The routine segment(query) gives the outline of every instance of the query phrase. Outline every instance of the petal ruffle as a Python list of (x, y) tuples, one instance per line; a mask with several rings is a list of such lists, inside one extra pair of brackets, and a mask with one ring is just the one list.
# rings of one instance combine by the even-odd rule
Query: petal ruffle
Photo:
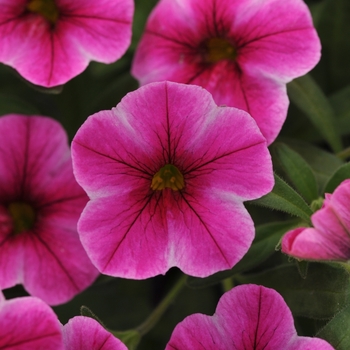
[(241, 285), (226, 293), (221, 297), (214, 315), (210, 316), (199, 314), (191, 315), (177, 325), (165, 350), (187, 350), (201, 348), (210, 350), (243, 349), (256, 349), (277, 350), (316, 349), (329, 350), (334, 349), (328, 343), (321, 339), (302, 337), (298, 337), (294, 327), (292, 315), (282, 297), (275, 290), (255, 285)]

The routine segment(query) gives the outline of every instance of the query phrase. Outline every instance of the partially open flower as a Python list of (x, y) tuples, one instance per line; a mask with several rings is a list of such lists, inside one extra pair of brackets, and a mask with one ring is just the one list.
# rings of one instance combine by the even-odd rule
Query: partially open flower
[(243, 285), (234, 288), (222, 296), (219, 302), (214, 315), (210, 316), (199, 314), (190, 315), (177, 325), (165, 350), (197, 350), (201, 349), (212, 350), (245, 349), (268, 350), (335, 350), (332, 346), (322, 339), (297, 336), (291, 311), (281, 296), (275, 290), (255, 285)]
[(323, 207), (314, 213), (311, 218), (314, 227), (303, 227), (292, 230), (286, 233), (282, 240), (282, 252), (300, 259), (311, 260), (323, 260), (346, 261), (350, 260), (350, 209), (349, 205), (350, 201), (350, 179), (342, 182), (336, 189), (333, 194), (326, 194)]
[(142, 85), (152, 82), (166, 80), (202, 86), (212, 93), (214, 99), (217, 104), (237, 107), (249, 112), (256, 121), (269, 145), (276, 138), (286, 118), (288, 103), (286, 91), (286, 83), (297, 77), (304, 75), (315, 66), (320, 57), (320, 42), (313, 26), (310, 13), (305, 3), (301, 0), (161, 0), (151, 14), (148, 21), (133, 62), (132, 72)]
[(26, 79), (35, 84), (47, 87), (63, 84), (82, 72), (91, 60), (106, 63), (112, 63), (123, 55), (130, 43), (131, 37), (131, 27), (134, 5), (132, 0), (101, 0), (97, 1), (87, 0), (0, 0), (0, 61), (14, 68)]
[(59, 304), (67, 301), (91, 284), (98, 274), (81, 245), (77, 231), (77, 221), (88, 199), (84, 192), (74, 179), (67, 137), (62, 127), (53, 119), (31, 116), (9, 115), (0, 118), (0, 286), (1, 290), (21, 283), (29, 293), (42, 299), (50, 304)]
[(198, 276), (207, 276), (220, 270), (229, 269), (241, 259), (250, 246), (254, 236), (254, 224), (242, 201), (255, 199), (269, 192), (274, 185), (271, 160), (266, 143), (255, 122), (246, 112), (230, 107), (218, 107), (205, 89), (195, 86), (166, 82), (150, 84), (128, 94), (117, 107), (109, 111), (102, 111), (90, 117), (77, 132), (72, 144), (73, 167), (77, 180), (87, 192), (90, 199), (78, 223), (78, 229), (83, 244), (92, 261), (101, 272), (115, 276), (140, 279), (163, 274), (171, 267), (177, 266), (187, 274)]

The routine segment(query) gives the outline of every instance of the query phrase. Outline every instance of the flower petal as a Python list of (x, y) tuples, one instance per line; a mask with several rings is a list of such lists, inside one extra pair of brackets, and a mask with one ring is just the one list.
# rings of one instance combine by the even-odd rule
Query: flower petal
[(7, 301), (3, 299), (0, 291), (0, 349), (19, 350), (25, 349), (28, 350), (64, 350), (60, 324), (55, 314), (49, 306), (39, 299), (32, 297), (25, 297), (13, 299)]
[(120, 340), (116, 338), (99, 324), (97, 321), (89, 317), (78, 316), (69, 320), (67, 324), (63, 326), (63, 338), (66, 350), (83, 350), (87, 349), (110, 350), (127, 350), (127, 348)]
[(191, 315), (177, 325), (165, 350), (206, 349), (210, 350), (243, 349), (255, 349), (276, 350), (313, 349), (318, 345), (317, 349), (328, 350), (334, 349), (328, 343), (320, 339), (314, 338), (298, 337), (294, 327), (292, 315), (282, 297), (275, 290), (255, 285), (241, 285), (226, 293), (221, 297), (214, 315), (208, 316), (200, 314)]
[(322, 260), (335, 260), (346, 261), (350, 259), (350, 225), (348, 204), (350, 199), (350, 180), (345, 180), (340, 184), (332, 195), (327, 195), (322, 208), (313, 214), (311, 218), (314, 228), (299, 228), (286, 233), (282, 240), (282, 251), (287, 254), (301, 259)]
[(303, 0), (285, 0), (282, 5), (279, 0), (265, 0), (259, 7), (256, 0), (243, 0), (237, 8), (230, 10), (241, 14), (232, 25), (229, 34), (236, 38), (239, 54), (237, 61), (244, 72), (260, 72), (284, 82), (288, 82), (296, 77), (304, 75), (317, 64), (320, 58), (321, 44), (313, 24), (310, 12)]
[[(25, 78), (32, 83), (49, 87), (63, 84), (82, 72), (87, 66), (90, 60), (94, 60), (106, 63), (110, 63), (120, 58), (130, 44), (131, 36), (131, 24), (134, 7), (132, 0), (101, 1), (97, 4), (91, 0), (70, 2), (72, 1), (61, 0), (57, 2), (59, 17), (54, 27), (41, 15), (27, 12), (25, 2), (17, 0), (16, 4), (7, 4), (5, 15), (0, 17), (0, 61), (13, 67)], [(1, 0), (1, 5), (5, 0)]]

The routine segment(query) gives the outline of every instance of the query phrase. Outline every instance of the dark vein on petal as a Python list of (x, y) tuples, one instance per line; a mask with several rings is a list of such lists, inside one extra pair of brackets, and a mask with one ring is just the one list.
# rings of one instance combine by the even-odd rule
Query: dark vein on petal
[(70, 19), (77, 19), (75, 18), (81, 19), (79, 18), (86, 19), (92, 19), (106, 21), (110, 21), (115, 23), (128, 25), (132, 23), (129, 21), (116, 19), (110, 18), (106, 18), (97, 16), (83, 15), (70, 14), (66, 13), (62, 13), (60, 17), (63, 18), (67, 17)]
[(50, 34), (50, 49), (51, 53), (50, 62), (50, 70), (48, 80), (48, 85), (50, 85), (52, 78), (54, 67), (54, 56), (55, 52), (54, 45), (54, 33), (51, 29)]
[(169, 37), (159, 33), (148, 30), (144, 31), (148, 34), (156, 36), (169, 41), (191, 49), (197, 49), (197, 47), (188, 43), (178, 40), (174, 38)]
[(190, 78), (184, 83), (189, 84), (190, 84), (197, 78), (209, 69), (210, 67), (205, 66), (197, 72)]
[(171, 151), (170, 130), (169, 113), (169, 109), (168, 102), (169, 104), (168, 97), (168, 87), (166, 82), (165, 84), (165, 99), (166, 117), (166, 131), (167, 137), (168, 155), (168, 164), (172, 164), (171, 155)]
[(180, 190), (179, 192), (180, 194), (188, 206), (197, 217), (204, 227), (205, 229), (208, 233), (215, 244), (217, 248), (220, 252), (224, 259), (227, 264), (228, 268), (230, 268), (230, 264), (227, 259), (221, 248), (213, 236), (211, 232), (204, 221), (202, 219), (200, 216), (185, 197), (183, 193)]
[(117, 159), (108, 155), (102, 153), (98, 151), (80, 143), (78, 141), (74, 141), (76, 144), (92, 152), (92, 153), (96, 153), (96, 154), (124, 165), (129, 167), (140, 172), (149, 176), (153, 177), (154, 174), (152, 174), (142, 169), (132, 165), (122, 160)]
[(237, 47), (237, 49), (239, 49), (254, 42), (264, 39), (271, 36), (275, 36), (281, 34), (296, 32), (301, 31), (312, 29), (311, 27), (306, 27), (304, 28), (293, 29), (287, 30), (282, 30), (278, 32), (266, 34), (259, 37), (254, 38), (249, 41), (245, 42), (244, 42)]
[(247, 146), (230, 152), (222, 154), (222, 155), (215, 157), (210, 160), (195, 167), (188, 169), (188, 168), (183, 171), (183, 175), (186, 175), (203, 167), (209, 164), (226, 157), (238, 152), (243, 151), (249, 148), (254, 147), (265, 142), (265, 141), (262, 140), (262, 141)]
[(138, 219), (142, 214), (145, 209), (148, 205), (153, 197), (153, 192), (149, 197), (144, 205), (134, 219), (130, 224), (126, 231), (123, 235), (122, 239), (119, 242), (105, 265), (103, 269), (104, 270), (106, 269), (110, 262), (113, 258), (119, 248), (126, 238), (126, 237)]
[(87, 196), (83, 193), (78, 195), (61, 198), (47, 202), (46, 202), (39, 206), (37, 206), (37, 210), (40, 210), (49, 206), (61, 203), (68, 201), (76, 200), (77, 199), (84, 198)]
[(60, 260), (47, 244), (40, 236), (39, 234), (35, 234), (34, 231), (32, 234), (28, 234), (28, 236), (30, 239), (31, 237), (34, 243), (35, 238), (41, 242), (42, 244), (52, 256), (57, 263), (61, 269), (66, 275), (73, 286), (76, 290), (78, 293), (80, 289), (80, 288), (72, 278), (69, 273), (66, 269), (64, 265), (62, 264)]

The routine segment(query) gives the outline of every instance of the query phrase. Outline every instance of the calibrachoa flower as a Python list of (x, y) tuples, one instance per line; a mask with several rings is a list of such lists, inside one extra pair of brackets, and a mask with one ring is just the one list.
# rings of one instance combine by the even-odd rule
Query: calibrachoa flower
[(67, 324), (63, 326), (63, 338), (65, 346), (65, 350), (127, 350), (127, 348), (120, 340), (116, 338), (104, 328), (95, 320), (89, 317), (78, 316), (69, 320)]
[(350, 201), (350, 180), (344, 180), (336, 189), (333, 194), (326, 194), (322, 208), (314, 213), (311, 218), (314, 227), (301, 227), (288, 232), (282, 239), (282, 252), (301, 259), (318, 260), (331, 260), (346, 261), (350, 260), (350, 209), (349, 205)]
[(143, 84), (156, 81), (166, 80), (199, 85), (211, 92), (217, 104), (223, 104), (240, 108), (247, 111), (253, 116), (269, 144), (276, 138), (286, 117), (288, 105), (288, 99), (286, 93), (286, 83), (297, 77), (302, 76), (314, 67), (320, 56), (320, 43), (307, 7), (302, 0), (201, 0), (161, 0), (151, 14), (134, 59), (132, 73)]
[(72, 144), (73, 167), (77, 180), (88, 193), (90, 200), (79, 221), (78, 228), (83, 245), (93, 262), (101, 272), (115, 276), (140, 279), (164, 273), (172, 266), (177, 266), (187, 274), (198, 276), (206, 276), (218, 271), (230, 268), (242, 258), (251, 244), (254, 234), (254, 223), (243, 205), (243, 201), (257, 198), (269, 192), (273, 186), (273, 177), (270, 156), (264, 139), (254, 121), (246, 112), (233, 108), (217, 106), (208, 91), (196, 86), (165, 82), (147, 85), (127, 95), (118, 106), (110, 111), (102, 111), (90, 117), (77, 132)]
[(33, 297), (27, 297), (5, 300), (0, 291), (0, 349), (5, 350), (64, 350), (61, 330), (61, 326), (55, 314), (51, 308), (40, 299)]
[(63, 84), (83, 71), (91, 60), (107, 63), (114, 62), (123, 55), (130, 43), (131, 37), (131, 25), (134, 7), (133, 0), (73, 0), (0, 0), (0, 61), (14, 68), (26, 79), (33, 83), (47, 87)]
[(22, 283), (29, 293), (39, 297), (51, 305), (66, 302), (93, 282), (98, 273), (87, 256), (80, 242), (76, 227), (79, 216), (87, 201), (87, 196), (74, 179), (66, 133), (57, 121), (48, 118), (31, 116), (9, 115), (0, 118), (0, 269), (0, 288), (4, 289)]
[(292, 314), (282, 297), (275, 290), (255, 285), (241, 285), (224, 294), (219, 301), (215, 314), (211, 316), (196, 314), (189, 316), (176, 326), (165, 350), (197, 350), (201, 349), (212, 350), (244, 349), (267, 350), (330, 350), (334, 348), (324, 340), (318, 338), (302, 337), (298, 336), (295, 329)]

